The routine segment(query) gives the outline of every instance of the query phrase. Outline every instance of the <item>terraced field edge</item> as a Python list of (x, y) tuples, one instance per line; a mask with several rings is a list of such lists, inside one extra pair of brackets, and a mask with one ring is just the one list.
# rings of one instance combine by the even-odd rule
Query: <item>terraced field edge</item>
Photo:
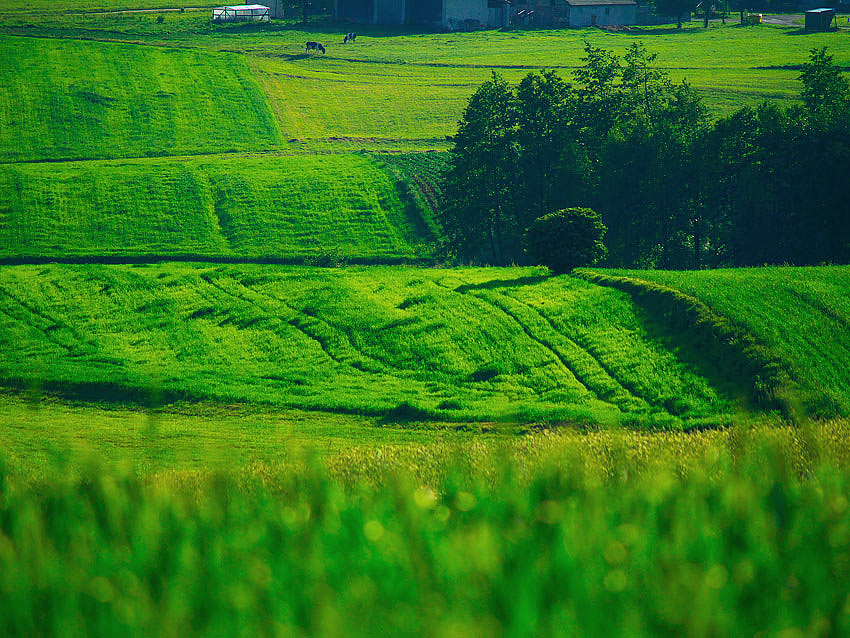
[(765, 346), (749, 333), (740, 328), (728, 318), (715, 312), (703, 301), (668, 286), (634, 277), (610, 275), (586, 269), (577, 269), (574, 274), (592, 283), (617, 289), (629, 294), (634, 301), (649, 312), (669, 330), (686, 338), (692, 346), (700, 347), (701, 356), (726, 374), (747, 392), (746, 399), (759, 408), (780, 411), (784, 417), (796, 421), (803, 417), (799, 390), (780, 360)]

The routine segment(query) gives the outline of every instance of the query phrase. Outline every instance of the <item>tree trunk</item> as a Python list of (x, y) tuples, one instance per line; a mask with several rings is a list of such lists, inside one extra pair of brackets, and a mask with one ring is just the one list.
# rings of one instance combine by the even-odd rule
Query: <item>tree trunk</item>
[(701, 222), (700, 220), (696, 220), (694, 227), (694, 244), (693, 267), (694, 270), (699, 270), (701, 265), (701, 245), (703, 241), (702, 234), (700, 226)]
[(681, 29), (682, 27), (682, 18), (681, 14), (677, 16), (677, 29)]

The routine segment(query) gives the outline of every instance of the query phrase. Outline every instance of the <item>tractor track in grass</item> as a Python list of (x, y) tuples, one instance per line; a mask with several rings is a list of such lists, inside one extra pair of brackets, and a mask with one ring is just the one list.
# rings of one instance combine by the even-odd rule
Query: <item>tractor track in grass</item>
[[(24, 318), (17, 317), (8, 309), (0, 307), (0, 311), (10, 318), (42, 333), (48, 341), (64, 349), (73, 356), (80, 356), (74, 350), (91, 350), (92, 345), (84, 339), (76, 329), (66, 323), (40, 311), (25, 302), (0, 285), (0, 294), (11, 300), (13, 304), (33, 316), (46, 323), (46, 328)], [(73, 338), (75, 343), (69, 345), (55, 338), (52, 334), (54, 327), (67, 331)]]
[(598, 400), (619, 410), (619, 406), (603, 397), (583, 379), (581, 374), (576, 371), (568, 360), (548, 341), (534, 334), (530, 328), (518, 318), (516, 314), (481, 295), (467, 290), (461, 290), (457, 287), (453, 288), (440, 282), (434, 282), (439, 286), (451, 292), (462, 295), (469, 295), (488, 307), (496, 310), (505, 316), (514, 324), (532, 341), (536, 343), (546, 351), (548, 351), (566, 372), (575, 379), (576, 383), (583, 387), (588, 394)]
[[(629, 398), (657, 408), (664, 408), (648, 400), (631, 384), (624, 383), (601, 359), (593, 353), (586, 343), (565, 334), (560, 330), (552, 319), (533, 306), (510, 295), (502, 294), (503, 297), (508, 298), (525, 307), (536, 314), (549, 325), (554, 332), (562, 336), (578, 352), (592, 360), (615, 386), (615, 391), (619, 390), (625, 393)], [(613, 394), (607, 391), (606, 395)]]
[[(402, 367), (380, 358), (367, 354), (353, 344), (353, 331), (332, 323), (325, 319), (298, 309), (279, 296), (261, 292), (245, 286), (242, 282), (228, 277), (228, 281), (233, 282), (252, 294), (280, 304), (292, 312), (295, 318), (283, 321), (317, 343), (328, 357), (336, 363), (350, 367), (359, 372), (401, 380), (412, 380), (422, 383), (434, 383), (447, 388), (460, 386), (465, 388), (467, 392), (478, 394), (480, 390), (461, 378), (452, 378), (450, 383), (435, 381), (431, 378), (420, 378), (423, 373), (414, 369)], [(315, 330), (310, 330), (310, 322), (313, 322), (344, 339), (343, 348), (350, 351), (351, 359), (359, 359), (372, 365), (372, 368), (349, 361), (344, 354), (336, 352), (330, 341)], [(222, 292), (256, 307), (268, 317), (274, 317), (274, 312), (246, 296), (229, 291), (213, 282), (208, 276), (202, 276), (203, 280)]]

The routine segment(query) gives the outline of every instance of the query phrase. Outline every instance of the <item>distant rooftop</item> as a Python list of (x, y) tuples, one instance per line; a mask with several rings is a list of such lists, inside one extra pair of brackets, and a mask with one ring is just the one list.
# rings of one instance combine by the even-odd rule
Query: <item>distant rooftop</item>
[(269, 9), (269, 7), (264, 5), (256, 4), (246, 4), (244, 5), (229, 5), (220, 7), (216, 7), (221, 9), (240, 10), (262, 10)]
[(595, 6), (618, 5), (634, 5), (636, 4), (635, 0), (566, 0), (567, 4), (574, 6)]

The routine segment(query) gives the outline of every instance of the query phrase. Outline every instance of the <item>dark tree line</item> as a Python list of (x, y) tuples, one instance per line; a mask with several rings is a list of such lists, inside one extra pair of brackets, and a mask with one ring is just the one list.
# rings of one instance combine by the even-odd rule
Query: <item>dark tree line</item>
[(623, 58), (587, 44), (582, 66), (574, 72), (572, 84), (550, 71), (529, 74), (515, 87), (495, 74), (471, 97), (455, 138), (445, 185), (446, 204), (440, 215), (446, 239), (446, 250), (458, 257), (491, 263), (526, 262), (521, 237), (535, 219), (562, 208), (588, 206), (600, 212), (608, 229), (609, 265), (673, 268), (772, 263), (806, 264), (850, 261), (850, 208), (844, 182), (850, 169), (850, 89), (826, 49), (814, 50), (801, 72), (802, 104), (784, 108), (770, 103), (745, 108), (714, 122), (696, 93), (687, 83), (673, 84), (642, 46), (634, 43)]

